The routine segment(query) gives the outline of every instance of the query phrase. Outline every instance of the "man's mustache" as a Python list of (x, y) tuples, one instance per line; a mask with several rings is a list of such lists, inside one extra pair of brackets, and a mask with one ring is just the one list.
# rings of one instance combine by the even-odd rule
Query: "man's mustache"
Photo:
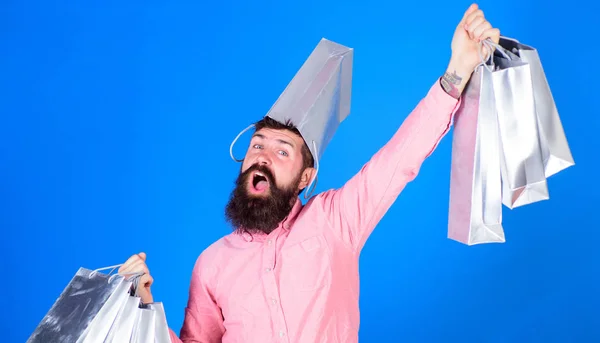
[(275, 177), (273, 173), (269, 168), (264, 165), (256, 164), (254, 164), (246, 170), (243, 174), (244, 178), (250, 177), (253, 172), (259, 172), (263, 174), (268, 180), (268, 181), (272, 188), (276, 186), (275, 179)]

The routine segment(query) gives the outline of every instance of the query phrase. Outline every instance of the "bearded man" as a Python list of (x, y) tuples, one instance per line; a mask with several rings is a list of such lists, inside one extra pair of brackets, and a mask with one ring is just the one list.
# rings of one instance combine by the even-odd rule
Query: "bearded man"
[[(226, 217), (233, 227), (233, 232), (218, 240), (201, 253), (193, 270), (183, 326), (179, 337), (171, 330), (172, 342), (232, 343), (299, 342), (357, 342), (359, 327), (359, 255), (368, 237), (407, 184), (415, 178), (422, 164), (449, 130), (463, 90), (474, 70), (481, 61), (481, 41), (488, 39), (497, 44), (500, 34), (498, 29), (493, 28), (476, 5), (470, 5), (456, 29), (451, 44), (452, 54), (446, 73), (434, 82), (429, 91), (388, 142), (343, 187), (316, 194), (304, 206), (298, 197), (315, 179), (319, 155), (312, 143), (304, 139), (294, 122), (276, 120), (268, 116), (257, 122), (234, 189), (226, 209)], [(144, 303), (153, 303), (150, 287), (153, 281), (145, 261), (147, 255), (141, 253), (131, 256), (119, 270), (119, 274), (145, 273), (140, 279), (139, 294)]]

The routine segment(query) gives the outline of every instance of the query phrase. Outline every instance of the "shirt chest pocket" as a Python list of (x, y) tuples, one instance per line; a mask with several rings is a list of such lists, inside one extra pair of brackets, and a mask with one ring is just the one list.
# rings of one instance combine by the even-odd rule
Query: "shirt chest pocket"
[(320, 235), (310, 237), (306, 238), (283, 249), (282, 254), (282, 265), (281, 274), (285, 281), (289, 282), (291, 287), (298, 291), (312, 291), (321, 288), (330, 282), (331, 274), (329, 252), (325, 239)]

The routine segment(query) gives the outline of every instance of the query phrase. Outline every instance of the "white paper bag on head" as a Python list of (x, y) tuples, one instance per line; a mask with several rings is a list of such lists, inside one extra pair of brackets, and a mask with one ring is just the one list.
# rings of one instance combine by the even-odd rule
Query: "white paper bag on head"
[(537, 118), (540, 134), (540, 140), (545, 170), (545, 175), (547, 178), (575, 164), (567, 140), (552, 93), (541, 62), (540, 56), (535, 48), (522, 43), (513, 38), (505, 37), (500, 37), (499, 45), (515, 54), (524, 62), (530, 66), (531, 77), (533, 86), (533, 94)]
[(131, 282), (118, 275), (108, 275), (87, 269), (80, 268), (29, 338), (27, 343), (48, 342), (64, 343), (81, 342), (102, 342), (105, 338), (120, 307), (123, 295), (127, 295)]
[(340, 124), (350, 114), (352, 79), (353, 49), (323, 38), (312, 52), (291, 81), (266, 115), (282, 123), (291, 122), (297, 127), (308, 146), (315, 160), (320, 160), (324, 150), (331, 140)]
[[(327, 146), (333, 137), (340, 124), (350, 113), (351, 102), (353, 49), (329, 40), (323, 37), (270, 109), (265, 115), (283, 124), (292, 123), (297, 128), (308, 147), (315, 161), (316, 174), (307, 187), (308, 191), (316, 180), (319, 169), (320, 160)], [(243, 161), (233, 156), (233, 146), (237, 140), (250, 126), (244, 130), (235, 138), (230, 146), (230, 154), (233, 160), (239, 162)], [(309, 197), (311, 192), (306, 191), (305, 198)]]

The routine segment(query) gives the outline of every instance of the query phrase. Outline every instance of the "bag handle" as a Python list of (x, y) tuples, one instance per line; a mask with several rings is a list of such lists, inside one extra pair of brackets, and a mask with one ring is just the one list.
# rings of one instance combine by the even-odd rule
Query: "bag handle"
[[(316, 166), (316, 172), (313, 178), (307, 187), (306, 186), (304, 197), (307, 201), (315, 190), (317, 183), (317, 178), (320, 166), (319, 163), (318, 156), (319, 156), (317, 148), (316, 143), (313, 139), (312, 141), (313, 149), (314, 149), (316, 157), (314, 159)], [(309, 193), (310, 188), (313, 184), (314, 182), (314, 186), (310, 192)]]
[(230, 145), (230, 157), (236, 162), (243, 162), (244, 160), (244, 158), (240, 159), (238, 159), (234, 156), (233, 152), (233, 148), (238, 139), (247, 131), (256, 125), (252, 124), (250, 125), (239, 133), (234, 139)]
[[(494, 63), (493, 62), (493, 53), (495, 49), (501, 53), (507, 59), (512, 61), (514, 59), (506, 51), (501, 45), (494, 43), (490, 38), (483, 40), (480, 44), (481, 49), (478, 49), (479, 56), (481, 61), (480, 65), (483, 65), (488, 71), (493, 72)], [(489, 52), (487, 61), (484, 59), (484, 55), (482, 53), (483, 48)], [(486, 62), (491, 61), (491, 66)]]
[[(105, 267), (104, 267), (93, 270), (88, 276), (90, 279), (94, 277), (99, 271), (106, 270), (110, 269), (110, 271), (106, 274), (111, 276), (109, 277), (108, 282), (112, 282), (113, 278), (119, 275), (120, 274), (116, 273), (112, 275), (110, 275), (118, 268), (120, 267), (124, 264), (119, 264), (111, 266)], [(129, 276), (127, 279), (132, 281), (133, 283), (133, 287), (135, 290), (134, 296), (138, 296), (138, 288), (139, 278), (145, 273), (141, 272), (137, 272), (137, 273), (126, 274)]]
[[(99, 271), (110, 269), (110, 271), (106, 274), (109, 275), (116, 269), (122, 266), (122, 264), (120, 264), (118, 265), (111, 266), (99, 268), (94, 270), (89, 274), (89, 278), (93, 278)], [(112, 277), (113, 277), (119, 274), (114, 274), (109, 278), (109, 282), (112, 281)]]

